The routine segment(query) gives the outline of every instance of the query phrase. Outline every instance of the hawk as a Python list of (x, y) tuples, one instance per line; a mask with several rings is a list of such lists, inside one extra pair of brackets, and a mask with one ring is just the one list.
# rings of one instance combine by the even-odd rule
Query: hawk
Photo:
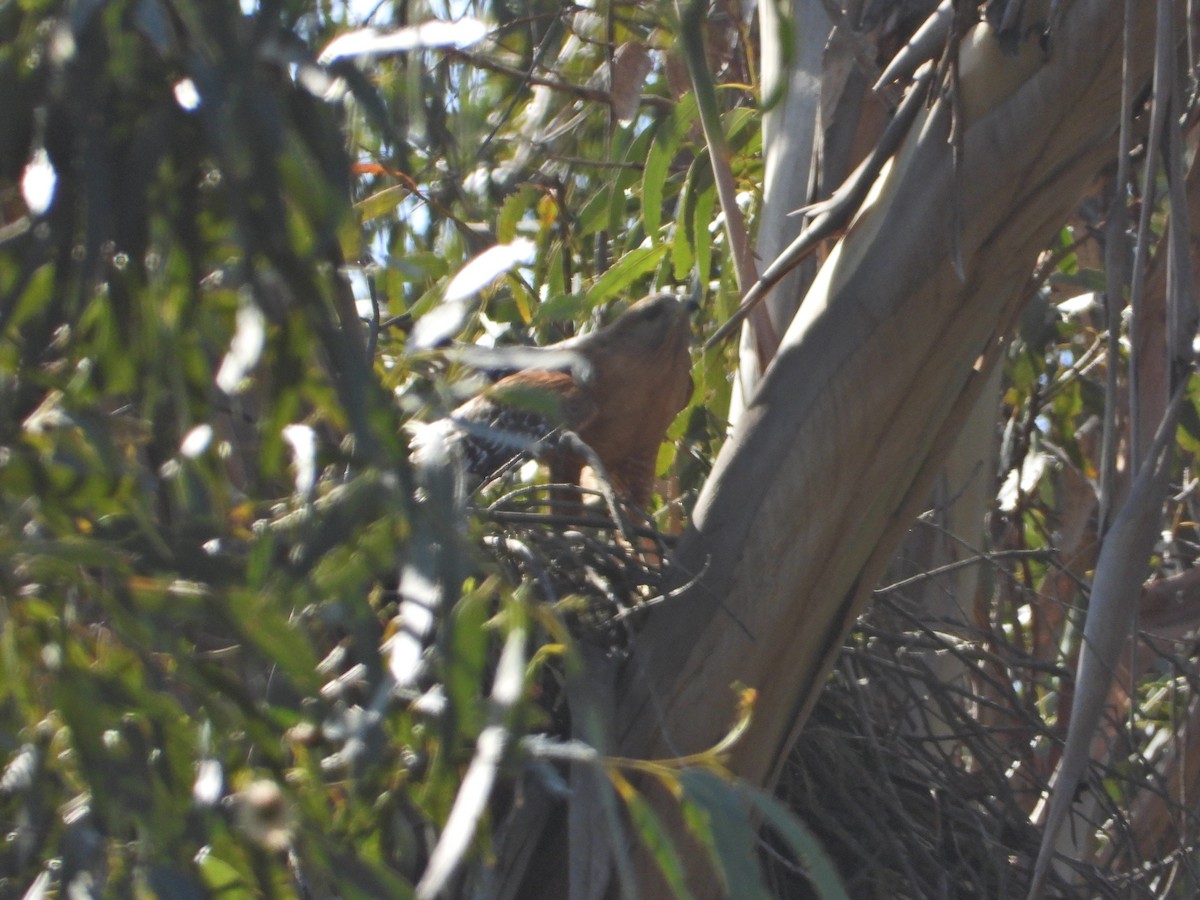
[(644, 508), (651, 498), (657, 452), (673, 419), (688, 404), (693, 388), (690, 372), (690, 305), (670, 293), (655, 293), (636, 302), (607, 327), (553, 346), (576, 355), (581, 364), (566, 370), (527, 368), (505, 376), (484, 392), (455, 409), (447, 419), (457, 438), (467, 472), (487, 480), (517, 461), (536, 456), (549, 463), (552, 482), (579, 484), (586, 460), (554, 440), (564, 429), (575, 433), (598, 456), (616, 493), (637, 508)]

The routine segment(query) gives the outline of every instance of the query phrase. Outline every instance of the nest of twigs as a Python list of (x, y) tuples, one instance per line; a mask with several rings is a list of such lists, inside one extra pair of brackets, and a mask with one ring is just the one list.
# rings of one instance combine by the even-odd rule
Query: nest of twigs
[[(1069, 680), (1072, 670), (1035, 661), (992, 631), (946, 633), (935, 630), (891, 598), (879, 598), (870, 614), (856, 626), (789, 761), (778, 791), (820, 838), (842, 873), (851, 898), (1025, 898), (1041, 835), (1030, 823), (1030, 812), (1048, 786), (1046, 777), (1030, 773), (1050, 771), (1061, 747), (1062, 729), (1050, 726), (1035, 703), (1013, 691), (1011, 685), (1050, 677)], [(1049, 895), (1081, 899), (1165, 897), (1163, 884), (1195, 879), (1169, 870), (1190, 865), (1179, 851), (1164, 859), (1133, 859), (1129, 798), (1148, 788), (1163, 793), (1152, 766), (1112, 769), (1095, 764), (1084, 790), (1097, 792), (1102, 821), (1091, 823), (1110, 835), (1110, 846), (1087, 865), (1075, 865), (1070, 884), (1061, 877), (1049, 884)], [(805, 879), (782, 864), (775, 865), (777, 897), (812, 897)], [(1174, 803), (1172, 813), (1189, 821), (1192, 834), (1200, 822), (1199, 811)], [(1134, 746), (1127, 723), (1110, 723), (1119, 740)], [(945, 681), (948, 656), (958, 676)]]
[(513, 583), (530, 583), (541, 601), (557, 605), (564, 613), (575, 637), (612, 655), (623, 655), (641, 613), (669, 595), (672, 573), (669, 560), (672, 539), (660, 532), (651, 521), (626, 509), (613, 512), (600, 492), (568, 485), (518, 488), (495, 501), (483, 512), (493, 527), (485, 539)]
[[(853, 898), (1024, 898), (1041, 835), (1029, 815), (1048, 785), (1046, 776), (1061, 747), (1062, 727), (1031, 698), (1035, 691), (1016, 692), (1012, 685), (1071, 681), (1071, 667), (1032, 659), (994, 629), (971, 631), (958, 622), (944, 632), (891, 595), (879, 597), (852, 633), (786, 767), (778, 791), (823, 844)], [(523, 488), (503, 497), (484, 512), (492, 524), (486, 540), (514, 582), (530, 583), (541, 599), (565, 609), (575, 638), (621, 659), (645, 609), (667, 597), (680, 579), (669, 563), (671, 541), (646, 521), (617, 525), (603, 503), (580, 504), (581, 494), (548, 499), (544, 489)], [(1108, 852), (1076, 872), (1071, 882), (1050, 880), (1051, 897), (1162, 897), (1167, 868), (1187, 868), (1189, 854), (1177, 851), (1165, 859), (1137, 858), (1121, 841), (1133, 830), (1127, 799), (1149, 787), (1164, 792), (1151, 765), (1113, 770), (1096, 765), (1084, 790), (1097, 791), (1104, 821), (1093, 824), (1111, 836)], [(762, 851), (776, 897), (813, 898), (809, 881), (763, 837)], [(1172, 811), (1200, 835), (1200, 812), (1175, 804)], [(1119, 740), (1136, 743), (1127, 723), (1110, 723)], [(553, 718), (565, 724), (562, 696), (551, 703)], [(947, 681), (947, 658), (957, 674)], [(1182, 881), (1200, 879), (1188, 871)]]

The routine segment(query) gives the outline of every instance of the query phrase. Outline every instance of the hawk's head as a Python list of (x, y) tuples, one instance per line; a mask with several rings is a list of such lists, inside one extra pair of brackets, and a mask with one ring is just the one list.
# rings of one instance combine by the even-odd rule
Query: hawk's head
[(648, 296), (636, 302), (607, 327), (596, 333), (596, 338), (626, 351), (652, 353), (686, 352), (691, 340), (690, 305), (672, 293), (660, 292)]

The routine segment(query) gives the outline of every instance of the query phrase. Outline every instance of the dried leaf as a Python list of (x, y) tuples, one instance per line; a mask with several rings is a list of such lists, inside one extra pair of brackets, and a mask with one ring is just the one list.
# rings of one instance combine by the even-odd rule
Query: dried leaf
[(648, 52), (639, 41), (630, 40), (620, 46), (613, 55), (610, 97), (613, 110), (619, 123), (624, 126), (631, 124), (637, 113), (643, 84), (651, 69), (651, 60)]

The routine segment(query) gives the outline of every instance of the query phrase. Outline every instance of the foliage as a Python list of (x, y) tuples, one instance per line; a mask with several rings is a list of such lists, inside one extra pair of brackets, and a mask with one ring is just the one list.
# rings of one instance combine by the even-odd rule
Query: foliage
[[(412, 452), (412, 435), (478, 390), (487, 372), (516, 358), (487, 348), (553, 342), (594, 326), (629, 297), (670, 287), (700, 302), (699, 337), (726, 320), (737, 300), (731, 215), (716, 187), (724, 174), (753, 228), (763, 173), (756, 42), (732, 4), (610, 3), (587, 9), (550, 0), (432, 5), (401, 0), (366, 11), (332, 2), (2, 2), (0, 10), (0, 616), (1, 892), (180, 896), (426, 896), (483, 891), (496, 874), (519, 800), (580, 790), (622, 887), (631, 889), (640, 851), (679, 897), (696, 891), (687, 847), (700, 846), (719, 884), (744, 896), (970, 891), (1019, 894), (1035, 808), (1059, 757), (1094, 559), (1127, 472), (1132, 413), (1114, 398), (1132, 393), (1133, 337), (1155, 315), (1142, 308), (1122, 326), (1092, 302), (1106, 289), (1124, 297), (1097, 211), (1115, 194), (1148, 217), (1128, 238), (1148, 248), (1179, 214), (1130, 178), (1090, 201), (1042, 258), (1023, 317), (1007, 344), (1001, 412), (993, 420), (1000, 462), (982, 461), (989, 530), (960, 537), (986, 565), (973, 590), (955, 596), (970, 620), (936, 618), (914, 590), (946, 576), (920, 555), (854, 635), (790, 767), (782, 792), (808, 825), (725, 768), (754, 708), (749, 688), (726, 742), (684, 759), (607, 757), (604, 723), (574, 697), (597, 645), (612, 663), (641, 601), (670, 602), (671, 573), (655, 565), (706, 477), (729, 422), (731, 351), (697, 352), (694, 395), (658, 457), (659, 505), (638, 535), (655, 547), (640, 557), (611, 524), (530, 520), (506, 485), (464, 501), (452, 465)], [(1110, 697), (1106, 755), (1091, 768), (1092, 832), (1082, 838), (1094, 888), (1195, 886), (1195, 804), (1185, 762), (1195, 757), (1195, 617), (1172, 606), (1196, 568), (1195, 454), (1200, 447), (1200, 393), (1190, 382), (1142, 622), (1157, 628), (1124, 663), (1129, 688)], [(878, 32), (875, 4), (830, 72), (864, 66), (866, 35), (879, 35), (881, 63), (904, 37)], [(886, 854), (861, 846), (866, 827), (892, 835)], [(1166, 268), (1161, 247), (1148, 269), (1147, 297)], [(968, 825), (987, 840), (963, 841), (945, 822)], [(439, 626), (417, 628), (423, 604)]]
[[(488, 41), (411, 39), (408, 53), (332, 52), (331, 39), (363, 24), (338, 5), (263, 0), (246, 14), (235, 3), (118, 1), (0, 5), (0, 203), (0, 513), (2, 646), (0, 819), (9, 838), (0, 856), (3, 893), (64, 891), (172, 896), (409, 896), (424, 873), (492, 733), (503, 738), (492, 768), (507, 783), (526, 765), (557, 779), (518, 738), (547, 727), (537, 672), (574, 641), (555, 611), (501, 577), (437, 465), (415, 472), (408, 447), (413, 424), (440, 416), (479, 385), (437, 338), (508, 344), (564, 338), (620, 298), (675, 284), (705, 302), (704, 329), (728, 312), (734, 298), (713, 184), (690, 93), (669, 83), (677, 24), (667, 6), (615, 5), (604, 15), (555, 3), (491, 5)], [(787, 843), (821, 869), (821, 853), (802, 828), (768, 799), (730, 781), (715, 753), (697, 770), (662, 770), (726, 878), (757, 878), (747, 808), (758, 808)], [(729, 402), (724, 357), (712, 352), (696, 368), (697, 394), (658, 461), (671, 489), (658, 521), (668, 526), (703, 478)], [(425, 584), (447, 609), (431, 684), (397, 692), (391, 678), (401, 589)], [(536, 251), (448, 325), (434, 318), (451, 277), (487, 247), (522, 240)], [(758, 124), (743, 87), (721, 91), (732, 170), (749, 207), (758, 181)], [(616, 92), (590, 78), (624, 44), (655, 49), (626, 119), (618, 121)], [(670, 841), (615, 762), (605, 767), (638, 835), (678, 887)], [(399, 2), (373, 12), (379, 24), (416, 23), (435, 11)], [(476, 809), (461, 846), (486, 861), (488, 819)], [(835, 897), (837, 879), (825, 870), (821, 890)], [(720, 72), (744, 64), (729, 47)]]

